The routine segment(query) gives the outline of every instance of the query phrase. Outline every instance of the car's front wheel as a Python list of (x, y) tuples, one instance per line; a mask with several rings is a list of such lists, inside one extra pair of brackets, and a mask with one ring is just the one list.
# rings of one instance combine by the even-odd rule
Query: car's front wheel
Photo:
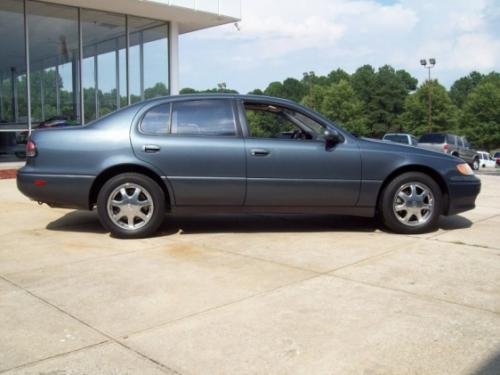
[(387, 228), (397, 233), (408, 234), (415, 234), (428, 232), (435, 229), (442, 211), (442, 194), (439, 185), (429, 176), (423, 173), (417, 172), (409, 172), (398, 176), (388, 184), (382, 193), (379, 205), (383, 222)]
[(105, 228), (111, 232), (114, 236), (122, 238), (138, 238), (150, 236), (156, 232), (164, 220), (165, 210), (165, 197), (162, 190), (155, 181), (145, 175), (134, 173), (124, 173), (116, 176), (107, 181), (101, 189), (98, 196), (97, 203), (97, 208), (100, 220)]

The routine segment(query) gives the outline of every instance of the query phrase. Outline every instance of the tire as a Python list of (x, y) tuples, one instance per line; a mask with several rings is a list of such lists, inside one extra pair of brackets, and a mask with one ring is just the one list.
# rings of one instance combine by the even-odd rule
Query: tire
[(471, 166), (473, 170), (477, 171), (478, 169), (479, 171), (480, 165), (479, 161), (476, 157), (473, 162)]
[[(434, 179), (426, 174), (418, 172), (408, 172), (395, 177), (384, 189), (381, 195), (379, 205), (380, 215), (384, 225), (390, 230), (396, 233), (405, 234), (418, 234), (434, 231), (437, 227), (438, 221), (443, 209), (443, 201), (441, 189)], [(420, 219), (418, 216), (420, 211)]]
[(97, 209), (100, 221), (105, 228), (110, 231), (113, 236), (120, 238), (141, 238), (153, 235), (158, 229), (163, 222), (165, 214), (165, 196), (163, 191), (159, 185), (153, 180), (145, 175), (134, 173), (125, 173), (116, 176), (107, 181), (100, 190), (97, 201)]

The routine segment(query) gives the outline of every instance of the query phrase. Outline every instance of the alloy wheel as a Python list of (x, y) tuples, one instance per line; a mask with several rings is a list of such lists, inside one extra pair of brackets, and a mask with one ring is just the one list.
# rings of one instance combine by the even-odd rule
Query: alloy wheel
[(119, 227), (129, 231), (134, 231), (142, 228), (149, 223), (153, 215), (154, 207), (152, 196), (145, 188), (137, 184), (131, 183), (126, 183), (119, 186), (109, 195), (107, 203), (107, 210), (110, 220)]
[(419, 182), (411, 182), (403, 185), (398, 189), (394, 197), (393, 204), (393, 211), (398, 221), (405, 225), (413, 227), (424, 225), (431, 219), (435, 208), (435, 199), (430, 188), (424, 184)]

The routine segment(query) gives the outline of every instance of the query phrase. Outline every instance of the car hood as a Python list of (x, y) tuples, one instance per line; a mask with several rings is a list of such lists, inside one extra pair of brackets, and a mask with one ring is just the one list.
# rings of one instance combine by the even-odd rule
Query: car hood
[(367, 138), (359, 138), (360, 146), (366, 145), (364, 146), (372, 146), (386, 150), (389, 152), (397, 152), (413, 154), (425, 155), (436, 158), (437, 157), (448, 160), (455, 161), (460, 159), (445, 153), (437, 151), (421, 148), (417, 146), (413, 146), (390, 142), (377, 139)]

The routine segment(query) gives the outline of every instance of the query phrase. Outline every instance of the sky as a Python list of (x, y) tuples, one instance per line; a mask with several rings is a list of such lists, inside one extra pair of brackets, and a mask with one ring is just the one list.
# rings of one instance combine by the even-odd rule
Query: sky
[(257, 88), (265, 89), (271, 81), (281, 81), (289, 77), (301, 78), (304, 72), (314, 71), (318, 74), (326, 74), (338, 67), (351, 73), (364, 64), (369, 64), (378, 67), (388, 64), (398, 69), (406, 69), (422, 83), (427, 77), (427, 71), (420, 66), (419, 61), (423, 58), (436, 58), (437, 64), (432, 73), (441, 83), (448, 87), (457, 79), (475, 70), (485, 73), (495, 70), (500, 72), (500, 0), (271, 0), (242, 0), (242, 20), (239, 24), (240, 31), (232, 24), (183, 35), (180, 40), (181, 87), (200, 89), (212, 88), (222, 81), (242, 94)]

